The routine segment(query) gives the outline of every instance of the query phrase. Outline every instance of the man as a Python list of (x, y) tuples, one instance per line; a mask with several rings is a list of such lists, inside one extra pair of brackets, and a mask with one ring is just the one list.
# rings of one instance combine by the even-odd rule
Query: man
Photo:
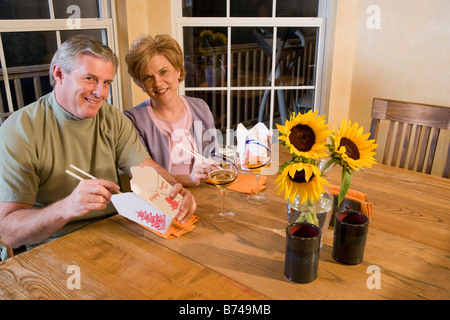
[[(118, 63), (117, 58), (111, 50), (92, 37), (80, 34), (65, 42), (55, 54), (50, 66), (50, 81), (54, 90), (34, 103), (12, 114), (0, 128), (0, 236), (5, 243), (14, 248), (24, 245), (29, 246), (66, 234), (115, 211), (110, 201), (111, 193), (119, 191), (117, 167), (129, 174), (132, 166), (152, 166), (173, 186), (169, 196), (174, 197), (179, 193), (184, 197), (177, 218), (182, 223), (188, 220), (196, 208), (196, 203), (191, 193), (175, 182), (174, 178), (152, 160), (142, 145), (131, 122), (116, 108), (106, 102)], [(64, 172), (72, 164), (98, 178), (78, 181)]]

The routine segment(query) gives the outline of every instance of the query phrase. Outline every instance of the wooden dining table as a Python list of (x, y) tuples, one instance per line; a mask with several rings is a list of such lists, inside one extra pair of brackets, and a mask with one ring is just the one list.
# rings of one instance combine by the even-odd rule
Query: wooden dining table
[[(274, 300), (383, 299), (445, 300), (450, 298), (450, 180), (384, 165), (376, 164), (370, 169), (361, 170), (353, 175), (351, 188), (366, 194), (373, 207), (363, 262), (357, 265), (343, 265), (332, 258), (333, 226), (325, 232), (320, 254), (317, 280), (307, 284), (299, 284), (289, 281), (284, 275), (287, 217), (284, 193), (277, 195), (276, 175), (267, 176), (264, 192), (270, 193), (271, 201), (262, 205), (251, 204), (246, 200), (247, 194), (231, 191), (226, 192), (225, 207), (236, 214), (233, 221), (222, 223), (212, 221), (208, 215), (221, 205), (221, 194), (216, 187), (205, 183), (190, 189), (197, 202), (195, 229), (175, 239), (165, 239), (118, 214), (114, 216), (91, 224), (70, 234), (8, 259), (0, 264), (0, 299), (75, 299), (230, 300)], [(328, 182), (339, 185), (340, 171), (334, 167), (328, 175)]]

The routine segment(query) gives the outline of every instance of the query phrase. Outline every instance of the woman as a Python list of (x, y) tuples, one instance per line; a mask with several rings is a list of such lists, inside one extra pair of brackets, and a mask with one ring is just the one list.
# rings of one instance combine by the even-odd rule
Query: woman
[(212, 115), (208, 106), (202, 99), (178, 95), (178, 84), (185, 79), (186, 72), (184, 68), (183, 53), (177, 41), (167, 35), (158, 35), (154, 38), (148, 35), (142, 35), (134, 41), (125, 59), (128, 66), (128, 71), (135, 83), (148, 94), (149, 99), (131, 109), (124, 112), (134, 124), (143, 143), (153, 160), (162, 166), (173, 175), (181, 183), (186, 186), (195, 186), (207, 178), (206, 172), (211, 169), (207, 161), (196, 161), (192, 154), (177, 145), (181, 144), (187, 149), (205, 155), (210, 151), (208, 147), (216, 142), (216, 132)]

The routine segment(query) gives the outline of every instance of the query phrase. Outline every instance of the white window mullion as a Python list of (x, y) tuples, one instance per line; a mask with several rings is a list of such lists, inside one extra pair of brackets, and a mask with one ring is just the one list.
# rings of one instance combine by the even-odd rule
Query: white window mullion
[[(0, 20), (0, 32), (11, 32), (46, 31), (69, 30), (73, 30), (68, 28), (66, 19), (45, 19), (38, 19), (34, 20)], [(107, 28), (108, 26), (112, 26), (112, 19), (106, 19), (86, 18), (81, 20), (82, 29), (77, 30), (90, 29), (96, 29)]]
[[(273, 29), (272, 50), (272, 55), (271, 80), (270, 93), (271, 91), (270, 98), (271, 96), (269, 107), (270, 105), (269, 114), (270, 121), (269, 124), (269, 128), (272, 128), (273, 124), (274, 107), (275, 95), (279, 93), (275, 89), (275, 83), (277, 68), (276, 62), (278, 44), (277, 37), (278, 39), (278, 29), (275, 25)], [(274, 1), (274, 6), (276, 2), (277, 1)]]
[[(50, 18), (51, 20), (55, 20), (54, 8), (53, 4), (53, 0), (48, 0), (48, 4), (49, 8)], [(57, 47), (58, 49), (61, 45), (61, 35), (59, 30), (55, 30), (56, 34)]]
[(53, 4), (53, 0), (48, 0), (49, 11), (50, 19), (55, 19), (54, 8)]
[(108, 12), (108, 7), (106, 2), (101, 0), (97, 0), (98, 5), (99, 9), (99, 13), (100, 19), (110, 18)]
[(5, 87), (6, 94), (8, 106), (8, 110), (10, 113), (14, 112), (12, 99), (11, 92), (9, 84), (9, 80), (7, 70), (2, 41), (1, 34), (0, 35), (0, 59), (2, 70), (3, 75), (3, 79)]
[[(231, 73), (228, 69), (228, 72), (226, 73), (227, 77), (227, 84), (226, 89), (227, 95), (226, 93), (227, 101), (226, 105), (227, 111), (227, 121), (226, 138), (226, 142), (228, 145), (231, 144), (231, 133), (229, 129), (231, 128), (231, 77)], [(227, 66), (231, 66), (231, 32), (231, 27), (227, 27)], [(227, 0), (227, 14), (229, 14), (229, 0)]]
[(313, 102), (315, 110), (319, 110), (319, 114), (324, 114), (324, 103), (322, 100), (322, 82), (324, 69), (323, 68), (323, 53), (324, 49), (323, 48), (324, 44), (325, 32), (325, 27), (319, 27), (319, 35), (316, 44), (316, 50), (317, 54), (316, 60), (315, 79), (314, 84), (315, 82), (314, 98)]

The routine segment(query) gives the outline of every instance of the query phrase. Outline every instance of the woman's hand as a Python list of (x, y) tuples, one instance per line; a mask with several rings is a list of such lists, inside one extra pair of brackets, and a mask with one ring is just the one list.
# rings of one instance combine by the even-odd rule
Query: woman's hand
[(209, 159), (204, 160), (196, 160), (193, 166), (191, 173), (186, 175), (177, 175), (176, 177), (177, 181), (185, 186), (198, 186), (202, 181), (206, 181), (208, 177), (208, 173), (212, 170), (213, 167), (212, 163), (215, 162)]
[(188, 221), (189, 219), (195, 211), (196, 207), (196, 203), (194, 198), (191, 192), (183, 188), (183, 186), (179, 183), (174, 185), (169, 194), (169, 198), (173, 199), (179, 194), (183, 196), (183, 199), (180, 205), (178, 215), (177, 213), (176, 219), (182, 224)]

